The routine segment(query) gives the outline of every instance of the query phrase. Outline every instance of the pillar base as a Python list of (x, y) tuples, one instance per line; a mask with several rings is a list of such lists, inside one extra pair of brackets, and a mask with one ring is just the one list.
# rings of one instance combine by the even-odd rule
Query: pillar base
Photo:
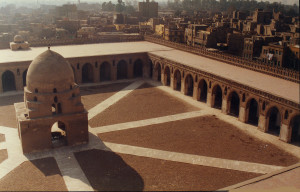
[(246, 121), (246, 119), (245, 115), (247, 115), (245, 113), (246, 111), (244, 107), (240, 107), (239, 112), (239, 121), (243, 122), (244, 124)]
[(263, 132), (267, 132), (266, 125), (266, 117), (264, 115), (260, 115), (259, 117), (258, 124), (258, 129)]

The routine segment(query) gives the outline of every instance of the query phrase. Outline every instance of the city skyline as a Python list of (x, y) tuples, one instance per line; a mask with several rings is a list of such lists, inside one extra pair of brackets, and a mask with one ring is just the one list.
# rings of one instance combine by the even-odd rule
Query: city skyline
[[(4, 6), (10, 4), (15, 4), (18, 6), (22, 6), (38, 4), (60, 5), (64, 4), (71, 3), (71, 4), (80, 2), (83, 3), (99, 3), (108, 2), (110, 1), (114, 3), (117, 3), (117, 0), (0, 0), (0, 6)], [(276, 2), (280, 2), (283, 4), (289, 5), (293, 5), (294, 4), (299, 5), (299, 1), (297, 0), (261, 0), (265, 2), (268, 1), (271, 3)], [(156, 2), (161, 3), (165, 3), (168, 1), (166, 0), (156, 0)], [(142, 2), (142, 0), (137, 0), (138, 2)]]

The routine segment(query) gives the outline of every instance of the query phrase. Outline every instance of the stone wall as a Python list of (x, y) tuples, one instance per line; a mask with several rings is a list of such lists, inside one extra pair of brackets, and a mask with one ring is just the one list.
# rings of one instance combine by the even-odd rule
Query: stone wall
[(52, 45), (50, 46), (61, 45), (65, 45), (84, 44), (101, 43), (116, 42), (120, 42), (137, 41), (141, 41), (143, 40), (143, 36), (139, 35), (104, 35), (106, 36), (101, 36), (93, 38), (85, 38), (65, 39), (51, 39), (39, 40), (35, 40), (29, 41), (30, 46), (33, 47), (47, 46)]

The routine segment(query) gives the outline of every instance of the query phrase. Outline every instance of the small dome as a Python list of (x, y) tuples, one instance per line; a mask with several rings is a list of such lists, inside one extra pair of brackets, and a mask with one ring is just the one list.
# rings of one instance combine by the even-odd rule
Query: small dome
[(16, 43), (20, 43), (24, 42), (24, 40), (22, 36), (20, 35), (16, 35), (14, 38), (14, 42)]
[(47, 50), (35, 58), (30, 65), (28, 69), (26, 81), (28, 90), (34, 92), (37, 88), (38, 92), (44, 92), (48, 93), (53, 91), (55, 88), (59, 92), (65, 90), (70, 89), (70, 85), (74, 85), (74, 75), (71, 66), (66, 59), (59, 54), (51, 50)]

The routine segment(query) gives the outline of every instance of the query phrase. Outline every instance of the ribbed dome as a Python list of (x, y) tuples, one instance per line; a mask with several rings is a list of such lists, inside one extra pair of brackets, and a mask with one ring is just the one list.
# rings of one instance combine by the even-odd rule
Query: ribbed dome
[(14, 38), (14, 42), (16, 43), (20, 43), (24, 42), (24, 40), (22, 36), (20, 35), (16, 35)]
[(27, 88), (32, 92), (37, 89), (41, 92), (51, 92), (54, 88), (60, 91), (66, 90), (70, 88), (70, 85), (74, 85), (74, 76), (73, 71), (70, 64), (66, 60), (66, 59), (59, 54), (51, 50), (47, 50), (35, 58), (30, 65), (28, 69), (27, 76)]

